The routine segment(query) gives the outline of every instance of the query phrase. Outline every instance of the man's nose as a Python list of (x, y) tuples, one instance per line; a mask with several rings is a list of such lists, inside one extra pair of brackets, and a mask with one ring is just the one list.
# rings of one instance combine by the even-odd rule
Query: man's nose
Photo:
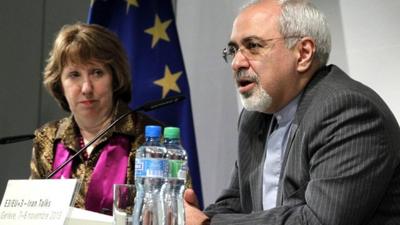
[(241, 69), (250, 67), (249, 66), (249, 62), (245, 55), (243, 54), (242, 49), (239, 49), (236, 53), (233, 59), (232, 60), (231, 66), (234, 71), (239, 71)]

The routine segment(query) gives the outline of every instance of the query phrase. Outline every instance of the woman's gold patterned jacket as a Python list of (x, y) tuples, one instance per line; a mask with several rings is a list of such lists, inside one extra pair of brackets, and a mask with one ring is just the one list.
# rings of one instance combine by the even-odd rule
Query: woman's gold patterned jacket
[[(127, 136), (131, 143), (131, 150), (129, 154), (129, 165), (127, 169), (127, 183), (134, 183), (134, 167), (136, 150), (144, 141), (144, 129), (145, 125), (160, 125), (160, 122), (156, 121), (141, 113), (132, 113), (119, 122), (96, 143), (98, 143), (94, 148), (88, 159), (85, 160), (81, 154), (72, 164), (72, 178), (76, 178), (81, 180), (81, 187), (79, 192), (76, 197), (75, 203), (75, 207), (84, 208), (86, 195), (91, 175), (102, 150), (102, 147), (106, 144), (108, 139), (114, 134), (121, 134)], [(45, 179), (52, 170), (55, 146), (56, 141), (61, 140), (65, 146), (71, 150), (73, 154), (80, 149), (79, 138), (79, 129), (72, 115), (60, 120), (47, 123), (35, 131), (36, 136), (33, 142), (33, 150), (31, 162), (31, 179)], [(114, 112), (113, 119), (117, 118), (124, 113), (130, 110), (126, 104), (118, 103)]]

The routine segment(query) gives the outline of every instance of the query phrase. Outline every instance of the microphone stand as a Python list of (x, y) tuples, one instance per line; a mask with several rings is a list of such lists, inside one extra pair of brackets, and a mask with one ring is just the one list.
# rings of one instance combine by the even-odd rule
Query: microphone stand
[(47, 176), (46, 179), (50, 179), (52, 177), (63, 168), (70, 162), (85, 150), (92, 144), (105, 134), (108, 131), (117, 123), (128, 115), (135, 112), (141, 111), (145, 111), (145, 112), (153, 110), (157, 108), (165, 106), (183, 100), (185, 97), (182, 95), (178, 95), (176, 96), (168, 97), (163, 99), (150, 102), (143, 105), (131, 111), (125, 113), (112, 122), (111, 124), (101, 131), (90, 141), (83, 147), (70, 157), (58, 167)]

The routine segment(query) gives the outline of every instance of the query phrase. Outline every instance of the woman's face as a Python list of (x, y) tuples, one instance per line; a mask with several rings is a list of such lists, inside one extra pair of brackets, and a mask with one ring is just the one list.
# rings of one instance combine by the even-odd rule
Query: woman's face
[(110, 118), (113, 106), (112, 72), (103, 64), (92, 60), (89, 64), (67, 64), (63, 69), (61, 76), (61, 82), (64, 94), (70, 109), (74, 116), (77, 122), (82, 121), (86, 123), (100, 123)]

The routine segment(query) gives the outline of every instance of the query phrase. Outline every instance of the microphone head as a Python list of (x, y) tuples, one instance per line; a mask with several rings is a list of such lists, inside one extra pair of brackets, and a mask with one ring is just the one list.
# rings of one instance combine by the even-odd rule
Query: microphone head
[(22, 135), (6, 137), (0, 138), (0, 145), (7, 144), (15, 143), (29, 140), (35, 138), (35, 135), (31, 134), (27, 134), (29, 135)]
[(145, 104), (133, 111), (138, 111), (142, 110), (147, 112), (158, 108), (163, 107), (167, 105), (175, 103), (183, 100), (186, 97), (183, 95), (178, 95), (174, 96), (168, 97), (162, 99), (153, 101)]

